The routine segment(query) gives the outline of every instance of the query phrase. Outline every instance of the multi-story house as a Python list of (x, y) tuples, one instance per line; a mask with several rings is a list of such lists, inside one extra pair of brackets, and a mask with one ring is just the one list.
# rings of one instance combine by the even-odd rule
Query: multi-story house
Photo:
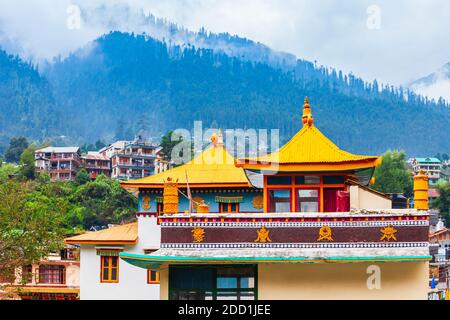
[(35, 161), (36, 173), (47, 172), (49, 173), (52, 181), (71, 181), (75, 179), (76, 174), (79, 170), (81, 166), (81, 155), (79, 147), (49, 147), (41, 149), (35, 151)]
[(82, 157), (82, 162), (83, 166), (87, 171), (92, 179), (95, 180), (99, 174), (103, 174), (109, 177), (111, 176), (111, 162), (109, 158), (103, 154), (96, 152), (88, 152), (88, 154)]
[(162, 152), (162, 148), (158, 148), (156, 152), (155, 169), (155, 174), (158, 174), (168, 170), (172, 168), (173, 166), (173, 164), (169, 161), (167, 159), (166, 161)]
[(157, 157), (156, 154), (157, 146), (139, 137), (139, 138), (133, 141), (119, 141), (101, 150), (100, 153), (110, 158), (111, 160), (111, 168), (112, 170), (111, 177), (117, 179), (126, 181), (133, 179), (140, 179), (155, 174), (155, 162)]
[(442, 297), (450, 288), (450, 230), (446, 228), (442, 220), (440, 220), (435, 228), (431, 231), (429, 236), (430, 244), (430, 253), (433, 257), (430, 263), (430, 284), (434, 279), (435, 285), (435, 294), (437, 293)]
[(38, 264), (29, 265), (18, 269), (10, 279), (3, 279), (2, 283), (6, 286), (6, 291), (17, 294), (23, 300), (75, 300), (79, 299), (79, 283), (80, 271), (79, 250), (76, 246), (66, 245), (64, 249), (59, 252), (52, 253)]
[(417, 173), (421, 170), (427, 172), (429, 179), (429, 181), (430, 185), (434, 185), (438, 183), (438, 182), (441, 178), (442, 163), (439, 159), (435, 158), (415, 158), (410, 160), (411, 165), (415, 173)]

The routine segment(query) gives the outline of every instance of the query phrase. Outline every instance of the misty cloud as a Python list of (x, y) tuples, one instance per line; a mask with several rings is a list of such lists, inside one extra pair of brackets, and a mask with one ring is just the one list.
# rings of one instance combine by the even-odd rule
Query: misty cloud
[[(203, 27), (212, 32), (230, 32), (263, 43), (276, 50), (292, 53), (299, 57), (361, 76), (369, 82), (375, 78), (382, 82), (388, 82), (396, 85), (406, 83), (431, 73), (450, 60), (450, 18), (450, 2), (436, 0), (356, 1), (238, 0), (163, 0), (57, 0), (30, 0), (26, 1), (0, 0), (0, 41), (3, 46), (26, 58), (38, 61), (49, 60), (58, 55), (64, 56), (112, 29), (138, 33), (146, 30), (144, 15), (150, 13), (195, 31)], [(84, 15), (80, 29), (72, 30), (67, 27), (67, 7), (72, 4), (79, 5)], [(367, 7), (376, 4), (380, 9), (380, 29), (372, 30), (367, 27)]]

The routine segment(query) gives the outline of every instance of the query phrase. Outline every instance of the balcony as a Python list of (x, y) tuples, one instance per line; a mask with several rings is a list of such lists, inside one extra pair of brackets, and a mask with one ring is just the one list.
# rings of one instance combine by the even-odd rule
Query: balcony
[(391, 209), (340, 213), (277, 213), (255, 214), (187, 214), (167, 215), (159, 217), (161, 228), (161, 250), (154, 254), (164, 259), (170, 257), (184, 257), (189, 260), (219, 261), (220, 256), (238, 262), (249, 259), (254, 262), (263, 261), (293, 260), (298, 263), (311, 263), (349, 261), (403, 261), (430, 260), (428, 236), (429, 224), (429, 216), (427, 212), (412, 210), (395, 210)]

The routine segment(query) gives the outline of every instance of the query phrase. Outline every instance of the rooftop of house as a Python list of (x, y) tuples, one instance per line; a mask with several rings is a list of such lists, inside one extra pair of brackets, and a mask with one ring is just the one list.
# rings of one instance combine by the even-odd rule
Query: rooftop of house
[(37, 150), (36, 149), (35, 153), (77, 153), (81, 150), (80, 149), (79, 147), (50, 147), (52, 146)]
[(88, 154), (83, 156), (84, 159), (89, 160), (96, 160), (109, 161), (109, 158), (98, 152), (88, 152)]
[(435, 164), (441, 164), (441, 161), (439, 159), (435, 158), (415, 158), (416, 161), (420, 164), (424, 163)]
[(119, 226), (95, 232), (87, 232), (83, 234), (65, 239), (65, 244), (74, 244), (113, 245), (117, 245), (136, 244), (138, 239), (138, 222), (128, 224)]

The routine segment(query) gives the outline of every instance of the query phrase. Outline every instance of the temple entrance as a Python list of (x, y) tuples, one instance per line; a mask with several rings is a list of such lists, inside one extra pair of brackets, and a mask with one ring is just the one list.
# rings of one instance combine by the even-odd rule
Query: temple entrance
[(171, 266), (169, 270), (169, 300), (256, 300), (257, 296), (256, 266)]

